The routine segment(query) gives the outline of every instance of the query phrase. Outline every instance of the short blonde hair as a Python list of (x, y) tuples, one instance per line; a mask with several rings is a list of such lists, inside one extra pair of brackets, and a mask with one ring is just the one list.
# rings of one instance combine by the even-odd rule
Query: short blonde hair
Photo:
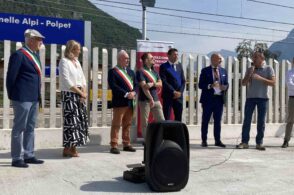
[(76, 42), (78, 41), (73, 40), (69, 40), (66, 44), (66, 48), (65, 51), (64, 56), (69, 59), (74, 59), (75, 56), (74, 55), (72, 51), (78, 46), (79, 47), (80, 47), (80, 43)]

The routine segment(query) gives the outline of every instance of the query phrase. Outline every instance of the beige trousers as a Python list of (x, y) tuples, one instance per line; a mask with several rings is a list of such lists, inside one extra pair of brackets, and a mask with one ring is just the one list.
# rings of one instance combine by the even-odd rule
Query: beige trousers
[(110, 143), (111, 147), (118, 147), (119, 131), (119, 130), (122, 125), (122, 138), (123, 146), (129, 146), (130, 144), (130, 130), (132, 121), (133, 113), (133, 109), (129, 107), (115, 107), (117, 108), (113, 108), (113, 116), (111, 130), (111, 141)]
[(156, 101), (155, 100), (154, 105), (151, 109), (149, 101), (139, 101), (140, 113), (140, 119), (142, 130), (143, 136), (145, 139), (146, 135), (147, 127), (148, 123), (149, 113), (151, 112), (155, 121), (160, 121), (165, 120), (164, 117), (162, 107), (160, 101)]

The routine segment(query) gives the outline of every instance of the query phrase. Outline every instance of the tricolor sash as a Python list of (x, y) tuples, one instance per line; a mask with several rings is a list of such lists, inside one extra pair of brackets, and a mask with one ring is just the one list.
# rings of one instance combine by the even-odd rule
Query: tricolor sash
[(41, 64), (39, 59), (28, 49), (24, 47), (23, 46), (20, 50), (33, 64), (39, 76), (41, 77)]
[(145, 69), (142, 69), (143, 74), (147, 77), (150, 82), (155, 83), (156, 83), (158, 79), (157, 78), (155, 74), (150, 70), (143, 68)]
[(127, 72), (118, 66), (117, 66), (115, 67), (114, 68), (114, 69), (123, 80), (128, 87), (129, 89), (129, 91), (133, 91), (133, 81), (131, 77), (127, 74)]

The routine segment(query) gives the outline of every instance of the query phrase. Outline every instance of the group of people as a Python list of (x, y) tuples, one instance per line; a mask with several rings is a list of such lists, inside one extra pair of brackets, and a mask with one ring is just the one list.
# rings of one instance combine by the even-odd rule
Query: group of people
[[(38, 52), (43, 42), (44, 36), (36, 30), (32, 29), (27, 29), (24, 33), (25, 41), (25, 45), (10, 56), (6, 80), (6, 85), (8, 96), (12, 103), (14, 114), (13, 128), (11, 134), (11, 148), (12, 166), (17, 167), (26, 168), (31, 164), (43, 164), (45, 161), (36, 158), (34, 151), (34, 129), (37, 121), (38, 111), (41, 106), (41, 76), (42, 68)], [(61, 97), (62, 103), (63, 125), (63, 157), (78, 157), (77, 146), (85, 145), (88, 140), (88, 121), (86, 109), (87, 89), (87, 83), (78, 59), (81, 49), (80, 44), (73, 40), (67, 41), (64, 57), (60, 61), (59, 65)]]
[[(186, 83), (182, 67), (178, 62), (178, 49), (173, 48), (168, 51), (168, 61), (160, 66), (159, 74), (153, 69), (154, 59), (151, 53), (144, 53), (141, 58), (144, 65), (135, 72), (128, 67), (129, 61), (129, 56), (126, 51), (122, 50), (118, 53), (118, 65), (110, 70), (108, 74), (108, 83), (112, 93), (113, 118), (111, 128), (111, 147), (110, 152), (114, 154), (120, 154), (120, 150), (118, 148), (118, 138), (120, 126), (122, 126), (122, 135), (123, 151), (135, 152), (136, 150), (130, 145), (130, 129), (132, 121), (134, 107), (136, 96), (138, 90), (138, 102), (140, 110), (140, 121), (142, 125), (143, 137), (145, 137), (150, 111), (156, 121), (169, 120), (173, 109), (174, 119), (180, 122), (182, 118), (183, 102), (183, 93)], [(163, 103), (162, 106), (157, 93), (157, 88), (162, 88), (162, 97)]]
[[(129, 56), (126, 51), (122, 50), (118, 53), (118, 65), (108, 71), (108, 83), (112, 93), (113, 116), (110, 134), (110, 153), (120, 154), (119, 146), (119, 130), (122, 126), (122, 135), (123, 151), (132, 152), (137, 150), (131, 146), (130, 130), (137, 97), (140, 110), (143, 137), (145, 137), (150, 111), (156, 121), (170, 120), (173, 114), (175, 120), (182, 121), (183, 103), (184, 103), (183, 94), (186, 82), (182, 65), (178, 61), (178, 50), (172, 47), (167, 53), (168, 61), (160, 66), (159, 74), (153, 69), (154, 59), (151, 53), (144, 53), (141, 58), (144, 65), (135, 72), (129, 68)], [(6, 86), (9, 98), (12, 102), (14, 113), (14, 122), (11, 135), (11, 146), (12, 166), (26, 168), (31, 164), (41, 164), (45, 162), (35, 157), (34, 148), (34, 130), (37, 119), (38, 109), (41, 104), (41, 75), (42, 69), (38, 53), (45, 37), (39, 32), (33, 29), (27, 29), (24, 34), (25, 38), (25, 45), (10, 56), (6, 80)], [(79, 157), (77, 147), (86, 144), (89, 138), (88, 127), (88, 120), (86, 108), (87, 90), (87, 82), (78, 59), (81, 49), (80, 43), (70, 39), (66, 45), (64, 56), (59, 63), (63, 121), (63, 157)], [(265, 126), (265, 120), (269, 97), (267, 93), (268, 87), (275, 86), (275, 74), (273, 68), (265, 64), (265, 58), (263, 52), (257, 51), (253, 54), (253, 61), (252, 66), (248, 68), (242, 81), (242, 85), (247, 87), (246, 99), (242, 132), (242, 142), (236, 146), (239, 150), (249, 148), (250, 129), (253, 112), (257, 106), (257, 126), (256, 149), (264, 151), (263, 141)], [(228, 75), (225, 69), (221, 67), (222, 58), (219, 53), (213, 53), (211, 57), (211, 65), (202, 69), (198, 85), (202, 91), (200, 101), (203, 110), (201, 128), (202, 147), (208, 147), (207, 138), (209, 122), (212, 114), (214, 121), (214, 132), (215, 146), (222, 147), (227, 147), (221, 140), (221, 123), (226, 94), (229, 87)], [(287, 82), (289, 98), (287, 122), (283, 148), (288, 147), (294, 120), (294, 68), (287, 73)], [(162, 88), (162, 105), (159, 100), (157, 88)]]

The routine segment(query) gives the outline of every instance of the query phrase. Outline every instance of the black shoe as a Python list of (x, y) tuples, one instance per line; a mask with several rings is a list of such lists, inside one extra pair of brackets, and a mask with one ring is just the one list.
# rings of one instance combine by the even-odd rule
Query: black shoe
[(208, 145), (206, 141), (202, 141), (201, 146), (204, 147), (208, 147)]
[(120, 152), (118, 148), (111, 148), (110, 151), (110, 153), (115, 154), (120, 154)]
[(12, 162), (11, 166), (21, 168), (27, 168), (30, 166), (27, 164), (22, 160), (15, 160), (17, 161), (12, 161)]
[(35, 157), (31, 157), (33, 158), (24, 159), (24, 162), (30, 164), (42, 164), (45, 162), (42, 160), (40, 160)]
[(287, 148), (289, 145), (288, 141), (284, 141), (283, 145), (280, 147), (284, 148)]
[(220, 141), (221, 142), (217, 142), (216, 141), (215, 146), (225, 148), (227, 146), (224, 144)]
[(123, 151), (134, 152), (136, 152), (136, 148), (135, 150), (132, 146), (125, 146), (124, 148), (123, 146)]

